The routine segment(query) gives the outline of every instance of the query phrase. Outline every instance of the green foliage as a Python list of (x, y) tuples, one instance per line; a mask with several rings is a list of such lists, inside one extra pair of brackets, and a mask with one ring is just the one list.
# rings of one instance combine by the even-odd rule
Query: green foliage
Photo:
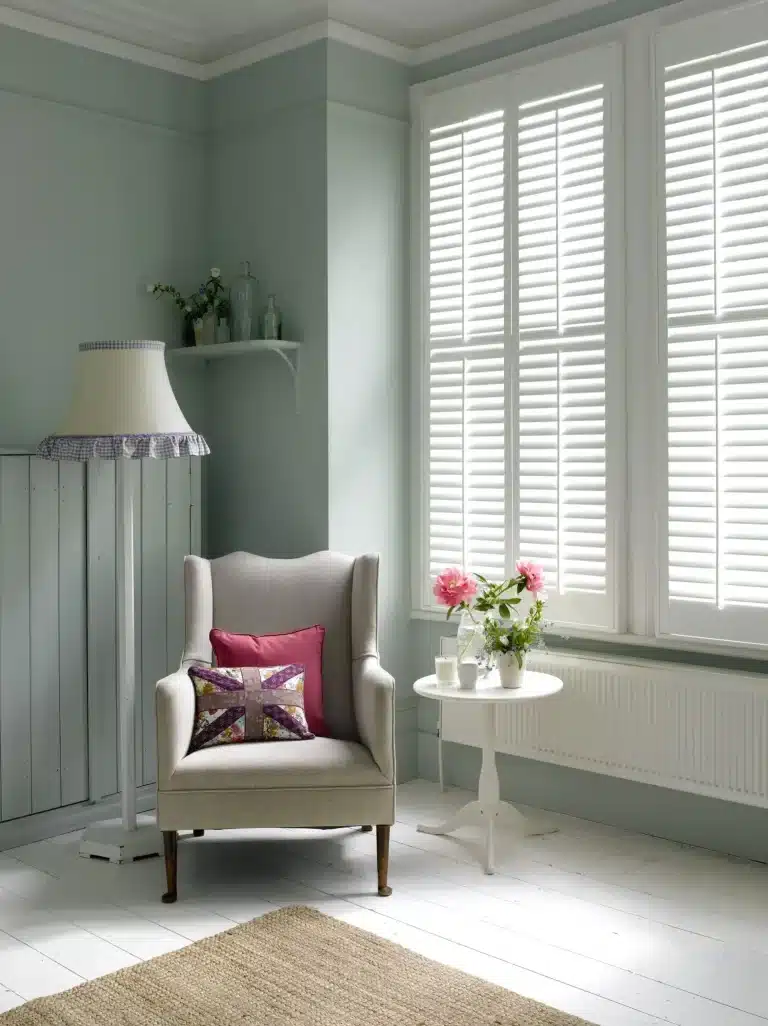
[(499, 584), (494, 584), (479, 575), (475, 575), (485, 588), (473, 606), (480, 612), (488, 613), (497, 609), (503, 618), (508, 619), (512, 616), (512, 607), (521, 603), (520, 594), (525, 587), (525, 578), (514, 578)]
[(486, 651), (504, 654), (514, 654), (521, 669), (525, 654), (531, 648), (543, 644), (543, 633), (546, 625), (543, 619), (545, 598), (534, 592), (531, 606), (525, 617), (521, 617), (518, 607), (522, 600), (521, 596), (528, 583), (527, 575), (522, 574), (501, 583), (493, 583), (478, 573), (474, 575), (483, 587), (478, 597), (472, 602), (462, 602), (447, 609), (447, 619), (458, 609), (481, 613), (483, 617), (483, 631)]
[[(489, 616), (484, 621), (483, 630), (487, 650), (501, 654), (514, 653), (519, 665), (522, 669), (524, 655), (529, 649), (541, 643), (544, 627), (543, 614), (545, 601), (536, 597), (528, 613), (523, 619), (511, 619), (507, 616), (501, 621)], [(500, 606), (498, 611), (504, 616)]]
[(161, 295), (168, 295), (184, 316), (196, 320), (202, 319), (210, 313), (214, 313), (218, 319), (229, 319), (231, 307), (228, 291), (222, 283), (219, 274), (212, 274), (192, 295), (185, 297), (172, 285), (156, 283), (148, 287), (148, 291), (156, 296)]

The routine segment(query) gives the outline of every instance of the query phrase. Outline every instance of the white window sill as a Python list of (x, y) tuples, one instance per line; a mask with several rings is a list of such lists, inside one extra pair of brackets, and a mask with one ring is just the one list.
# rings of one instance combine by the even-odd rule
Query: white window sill
[[(755, 669), (759, 672), (768, 661), (768, 645), (748, 644), (737, 642), (713, 641), (660, 635), (651, 636), (603, 631), (572, 627), (556, 627), (548, 632), (546, 636), (554, 646), (557, 641), (577, 640), (581, 642), (593, 642), (602, 651), (604, 646), (631, 647), (638, 649), (637, 655), (642, 658), (643, 650), (653, 650), (653, 657), (659, 659), (658, 650), (703, 655), (711, 655), (751, 661), (756, 664)], [(458, 626), (458, 618), (446, 619), (445, 613), (435, 609), (416, 609), (411, 611), (411, 619), (445, 624), (446, 628)]]

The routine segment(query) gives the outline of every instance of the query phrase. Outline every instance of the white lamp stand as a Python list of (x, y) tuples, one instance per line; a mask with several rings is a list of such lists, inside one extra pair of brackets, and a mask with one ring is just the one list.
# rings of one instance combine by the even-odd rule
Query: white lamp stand
[(134, 542), (134, 490), (128, 460), (144, 458), (168, 458), (209, 453), (204, 437), (193, 432), (180, 410), (167, 376), (164, 357), (164, 343), (151, 341), (85, 343), (79, 347), (78, 376), (73, 402), (63, 431), (44, 440), (37, 449), (43, 458), (86, 460), (104, 458), (116, 460), (117, 552), (117, 628), (118, 650), (117, 683), (119, 699), (119, 759), (121, 798), (121, 818), (92, 825), (85, 832), (80, 843), (81, 856), (102, 858), (114, 863), (125, 863), (163, 852), (162, 836), (151, 815), (137, 819), (134, 732), (136, 692), (135, 649)]
[(116, 463), (116, 500), (117, 504), (116, 537), (117, 557), (116, 572), (118, 628), (117, 633), (117, 682), (119, 701), (119, 772), (121, 791), (121, 818), (95, 824), (87, 829), (82, 837), (79, 852), (81, 856), (105, 858), (114, 863), (130, 862), (143, 857), (162, 854), (163, 849), (162, 835), (151, 817), (139, 825), (137, 818), (134, 737), (134, 717), (136, 697), (135, 657), (134, 552), (133, 540), (134, 518), (134, 483), (128, 460), (118, 459)]

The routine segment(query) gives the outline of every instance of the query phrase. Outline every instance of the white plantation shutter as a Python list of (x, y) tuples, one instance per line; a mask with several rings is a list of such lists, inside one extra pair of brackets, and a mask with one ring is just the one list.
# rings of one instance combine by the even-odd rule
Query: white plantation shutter
[(428, 575), (431, 579), (446, 566), (460, 566), (499, 579), (505, 572), (505, 367), (504, 339), (505, 317), (505, 132), (503, 111), (491, 112), (454, 124), (437, 127), (428, 132), (428, 354), (428, 422), (427, 497)]
[[(608, 295), (611, 286), (620, 317), (622, 254), (614, 252), (616, 197), (621, 195), (616, 128), (608, 116), (618, 99), (618, 52), (611, 45), (426, 99), (421, 111), (424, 246), (421, 255), (421, 329), (424, 337), (422, 447), (420, 464), (422, 557), (417, 588), (420, 606), (432, 606), (431, 583), (443, 568), (456, 565), (498, 581), (512, 574), (518, 558), (544, 563), (552, 621), (616, 631), (618, 615), (614, 545), (619, 511), (622, 434), (620, 421), (613, 420), (615, 453), (607, 441), (616, 407), (623, 416), (620, 376), (610, 388), (612, 348), (620, 344)], [(609, 179), (614, 184), (613, 202), (606, 200)]]
[(668, 487), (667, 502), (668, 526), (662, 628), (667, 633), (765, 644), (768, 630), (768, 45), (741, 52), (706, 56), (679, 66), (666, 62), (663, 98), (665, 211)]
[(516, 283), (517, 343), (516, 504), (517, 549), (524, 559), (538, 559), (544, 564), (553, 620), (611, 628), (616, 622), (613, 547), (613, 532), (619, 511), (608, 483), (606, 266), (607, 100), (607, 84), (599, 81), (593, 85), (520, 104), (517, 119), (517, 240)]

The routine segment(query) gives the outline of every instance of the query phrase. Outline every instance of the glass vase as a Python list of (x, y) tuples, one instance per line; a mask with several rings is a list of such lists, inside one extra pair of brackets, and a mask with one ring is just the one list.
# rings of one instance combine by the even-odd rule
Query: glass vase
[(463, 610), (460, 619), (457, 634), (457, 657), (460, 664), (464, 660), (474, 660), (480, 663), (485, 647), (485, 640), (482, 627), (482, 620), (478, 619), (470, 610)]
[(194, 327), (195, 345), (198, 346), (215, 344), (215, 336), (216, 322), (214, 314), (211, 310), (202, 318), (194, 320)]
[(246, 260), (242, 266), (241, 275), (235, 280), (231, 292), (231, 300), (232, 320), (231, 325), (233, 341), (249, 341), (255, 339), (256, 335), (253, 312), (254, 306), (254, 291), (257, 280), (251, 273), (250, 262)]
[(231, 341), (230, 321), (225, 317), (217, 317), (215, 334), (216, 344), (225, 344)]

